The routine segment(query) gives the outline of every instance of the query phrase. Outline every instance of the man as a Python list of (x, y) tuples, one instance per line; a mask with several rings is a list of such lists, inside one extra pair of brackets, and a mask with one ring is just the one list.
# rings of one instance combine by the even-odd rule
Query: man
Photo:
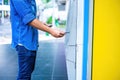
[(34, 69), (36, 56), (36, 52), (38, 48), (38, 33), (37, 29), (40, 30), (50, 33), (51, 35), (57, 38), (62, 37), (63, 37), (65, 33), (61, 31), (57, 30), (55, 30), (45, 25), (37, 19), (36, 18), (36, 5), (35, 0), (10, 0), (10, 6), (11, 12), (10, 10), (11, 16), (12, 33), (12, 46), (16, 49), (18, 53), (18, 57), (19, 69), (17, 80), (31, 80), (31, 75)]

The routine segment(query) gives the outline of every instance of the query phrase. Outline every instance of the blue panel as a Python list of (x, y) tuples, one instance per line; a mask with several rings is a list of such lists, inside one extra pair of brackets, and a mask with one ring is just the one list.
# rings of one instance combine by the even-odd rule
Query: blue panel
[(84, 35), (83, 46), (83, 66), (81, 67), (83, 67), (82, 71), (83, 69), (82, 74), (82, 80), (87, 80), (87, 63), (88, 49), (88, 28), (89, 24), (88, 26), (89, 22), (89, 0), (84, 0), (84, 33), (83, 37)]

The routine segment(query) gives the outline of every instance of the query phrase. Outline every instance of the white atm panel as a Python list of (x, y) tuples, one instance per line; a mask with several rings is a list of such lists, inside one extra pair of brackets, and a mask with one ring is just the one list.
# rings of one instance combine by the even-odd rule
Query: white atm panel
[(68, 60), (75, 63), (76, 59), (76, 46), (68, 46), (66, 49), (66, 60)]

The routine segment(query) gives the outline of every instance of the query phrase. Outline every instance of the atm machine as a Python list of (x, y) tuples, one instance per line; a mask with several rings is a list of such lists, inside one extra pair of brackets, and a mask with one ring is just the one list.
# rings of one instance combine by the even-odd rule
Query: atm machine
[(69, 0), (69, 5), (67, 21), (66, 34), (65, 42), (66, 46), (66, 60), (67, 68), (68, 80), (88, 80), (88, 79), (90, 80), (91, 72), (91, 52), (92, 48), (91, 50), (92, 44), (91, 45), (92, 41), (92, 27), (93, 11), (93, 0)]

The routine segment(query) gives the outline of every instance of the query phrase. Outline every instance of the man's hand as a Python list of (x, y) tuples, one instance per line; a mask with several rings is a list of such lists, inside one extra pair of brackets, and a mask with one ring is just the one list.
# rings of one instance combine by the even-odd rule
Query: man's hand
[(50, 34), (55, 37), (58, 38), (63, 37), (65, 34), (65, 32), (59, 30), (53, 29)]

